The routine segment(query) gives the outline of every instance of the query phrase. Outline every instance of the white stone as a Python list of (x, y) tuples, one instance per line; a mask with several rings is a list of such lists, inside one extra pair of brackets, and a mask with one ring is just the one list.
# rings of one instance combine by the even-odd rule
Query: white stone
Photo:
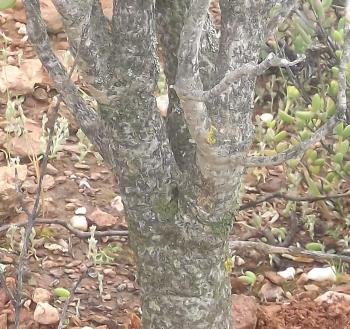
[(295, 276), (296, 272), (296, 270), (292, 267), (288, 267), (286, 270), (278, 272), (278, 274), (282, 277), (287, 280), (293, 280)]
[(273, 115), (270, 113), (263, 113), (262, 115), (261, 113), (260, 119), (264, 122), (268, 122), (273, 120)]
[(87, 231), (88, 229), (88, 225), (86, 217), (82, 215), (75, 215), (70, 219), (70, 223), (73, 227), (82, 231)]
[(326, 267), (324, 268), (314, 268), (307, 273), (307, 277), (310, 281), (311, 280), (319, 282), (326, 281), (330, 281), (335, 282), (336, 280), (336, 276), (334, 267)]
[(84, 207), (80, 207), (76, 209), (75, 212), (76, 215), (86, 215), (87, 213), (87, 209)]

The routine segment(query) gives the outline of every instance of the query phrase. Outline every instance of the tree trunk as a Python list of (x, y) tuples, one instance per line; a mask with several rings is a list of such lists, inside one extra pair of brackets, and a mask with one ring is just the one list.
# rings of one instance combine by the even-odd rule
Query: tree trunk
[[(79, 60), (82, 71), (99, 106), (98, 113), (90, 111), (89, 119), (95, 124), (84, 124), (84, 118), (78, 111), (78, 119), (86, 133), (109, 163), (118, 179), (128, 218), (130, 242), (135, 254), (141, 294), (143, 329), (231, 329), (230, 256), (228, 246), (228, 237), (233, 225), (233, 217), (239, 201), (240, 183), (244, 168), (240, 166), (233, 167), (227, 158), (235, 154), (247, 155), (252, 139), (253, 132), (251, 120), (255, 79), (246, 79), (236, 82), (230, 92), (206, 104), (177, 97), (174, 90), (170, 90), (170, 114), (165, 122), (159, 115), (154, 98), (158, 71), (156, 51), (155, 15), (157, 15), (157, 28), (163, 51), (165, 71), (169, 84), (175, 84), (183, 89), (189, 88), (200, 89), (212, 85), (224, 76), (226, 71), (249, 61), (257, 61), (261, 42), (265, 36), (269, 20), (267, 15), (276, 2), (225, 0), (220, 1), (223, 12), (219, 47), (215, 50), (216, 38), (208, 29), (206, 36), (201, 35), (207, 19), (208, 0), (183, 0), (173, 1), (157, 0), (155, 9), (153, 0), (114, 0), (113, 18), (111, 24), (103, 17), (99, 1), (93, 0), (93, 11), (83, 1), (53, 0), (63, 17), (71, 47), (76, 51), (84, 19), (91, 17), (87, 36), (79, 50)], [(202, 48), (204, 37), (213, 38), (213, 47)], [(28, 30), (35, 30), (31, 38), (46, 39), (30, 25)], [(66, 97), (66, 101), (72, 109), (77, 103)], [(55, 82), (63, 89), (64, 84), (53, 74)], [(27, 7), (38, 0), (25, 0), (23, 4)], [(46, 66), (51, 73), (54, 62), (50, 61)], [(188, 59), (194, 54), (198, 57), (193, 61)], [(282, 0), (282, 6), (291, 1)], [(45, 65), (45, 55), (40, 55)]]

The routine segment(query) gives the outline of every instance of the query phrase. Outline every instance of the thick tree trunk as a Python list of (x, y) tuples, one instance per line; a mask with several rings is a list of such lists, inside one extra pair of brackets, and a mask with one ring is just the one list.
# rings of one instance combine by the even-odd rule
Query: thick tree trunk
[[(73, 2), (66, 0), (53, 0), (62, 15), (72, 48), (76, 50), (83, 18), (95, 14), (79, 53), (80, 63), (91, 91), (99, 105), (98, 113), (90, 111), (91, 123), (83, 125), (85, 131), (112, 167), (118, 179), (128, 218), (131, 245), (135, 254), (141, 293), (143, 329), (232, 329), (229, 272), (230, 257), (227, 242), (239, 200), (240, 182), (244, 167), (233, 167), (227, 158), (235, 154), (246, 154), (250, 146), (253, 132), (251, 118), (255, 79), (238, 81), (229, 93), (206, 104), (179, 98), (171, 91), (171, 113), (166, 122), (159, 116), (154, 97), (157, 75), (155, 12), (158, 18), (157, 28), (164, 51), (165, 71), (169, 83), (184, 88), (202, 89), (201, 77), (206, 79), (205, 86), (223, 77), (229, 67), (234, 68), (249, 61), (257, 61), (259, 50), (268, 22), (268, 12), (276, 2), (225, 0), (220, 1), (224, 12), (221, 29), (222, 36), (219, 49), (200, 49), (200, 39), (206, 18), (209, 1), (201, 0), (156, 1), (156, 11), (152, 0), (114, 0), (114, 12), (111, 24), (103, 17), (99, 1), (93, 0), (93, 10), (84, 2)], [(190, 56), (200, 52), (206, 62), (191, 61)], [(24, 0), (27, 7), (38, 0)], [(75, 106), (73, 99), (67, 98), (71, 107)], [(51, 61), (47, 66), (50, 71), (55, 63)], [(207, 64), (216, 56), (217, 62)], [(60, 82), (64, 81), (59, 70)], [(85, 121), (82, 114), (78, 121)]]

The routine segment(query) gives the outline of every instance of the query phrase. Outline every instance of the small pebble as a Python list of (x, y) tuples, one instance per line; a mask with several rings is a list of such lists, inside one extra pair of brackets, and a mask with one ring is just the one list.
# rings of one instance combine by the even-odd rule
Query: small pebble
[(75, 212), (76, 215), (86, 215), (87, 213), (87, 209), (84, 207), (80, 207), (76, 209)]
[(66, 182), (67, 178), (66, 176), (58, 176), (55, 180), (58, 184), (62, 184), (62, 183)]
[(85, 170), (89, 170), (90, 168), (90, 166), (86, 164), (84, 164), (77, 162), (79, 163), (75, 163), (74, 166), (75, 168)]
[(127, 289), (127, 284), (126, 283), (122, 283), (118, 285), (116, 289), (117, 289), (117, 291), (121, 292)]

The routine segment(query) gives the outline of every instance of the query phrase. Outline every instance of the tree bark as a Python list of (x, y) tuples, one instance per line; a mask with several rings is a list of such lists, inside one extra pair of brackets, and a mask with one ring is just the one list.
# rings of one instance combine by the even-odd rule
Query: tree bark
[[(266, 35), (269, 20), (268, 13), (275, 2), (226, 0), (220, 2), (223, 10), (219, 50), (202, 48), (204, 30), (209, 0), (156, 1), (156, 9), (152, 0), (115, 0), (112, 22), (104, 20), (98, 0), (76, 2), (53, 0), (62, 15), (72, 50), (76, 49), (83, 20), (90, 18), (86, 39), (81, 48), (80, 65), (98, 105), (98, 112), (89, 111), (92, 124), (85, 124), (85, 131), (109, 163), (118, 179), (128, 218), (130, 243), (135, 253), (141, 296), (143, 329), (232, 329), (231, 313), (230, 262), (228, 239), (233, 223), (234, 214), (239, 202), (240, 182), (244, 166), (232, 167), (226, 158), (235, 154), (247, 154), (253, 135), (251, 119), (255, 79), (239, 80), (228, 93), (208, 103), (189, 101), (171, 91), (171, 114), (165, 122), (159, 115), (154, 98), (158, 68), (156, 50), (155, 15), (157, 15), (157, 29), (164, 51), (165, 71), (169, 84), (174, 84), (184, 90), (193, 88), (200, 89), (214, 83), (223, 76), (228, 69), (252, 61), (257, 62), (261, 42)], [(57, 82), (51, 53), (47, 49), (41, 58), (62, 94), (67, 86)], [(76, 99), (80, 99), (73, 85), (68, 85), (75, 98), (64, 97), (81, 123), (85, 120), (80, 107), (76, 109)], [(34, 25), (37, 16), (29, 27), (30, 39), (45, 42), (45, 37), (38, 38), (40, 31)], [(28, 15), (33, 14), (33, 3), (37, 5), (37, 0), (24, 0)], [(62, 66), (57, 65), (61, 77)], [(207, 63), (216, 57), (216, 63)], [(287, 1), (279, 1), (284, 6)]]

